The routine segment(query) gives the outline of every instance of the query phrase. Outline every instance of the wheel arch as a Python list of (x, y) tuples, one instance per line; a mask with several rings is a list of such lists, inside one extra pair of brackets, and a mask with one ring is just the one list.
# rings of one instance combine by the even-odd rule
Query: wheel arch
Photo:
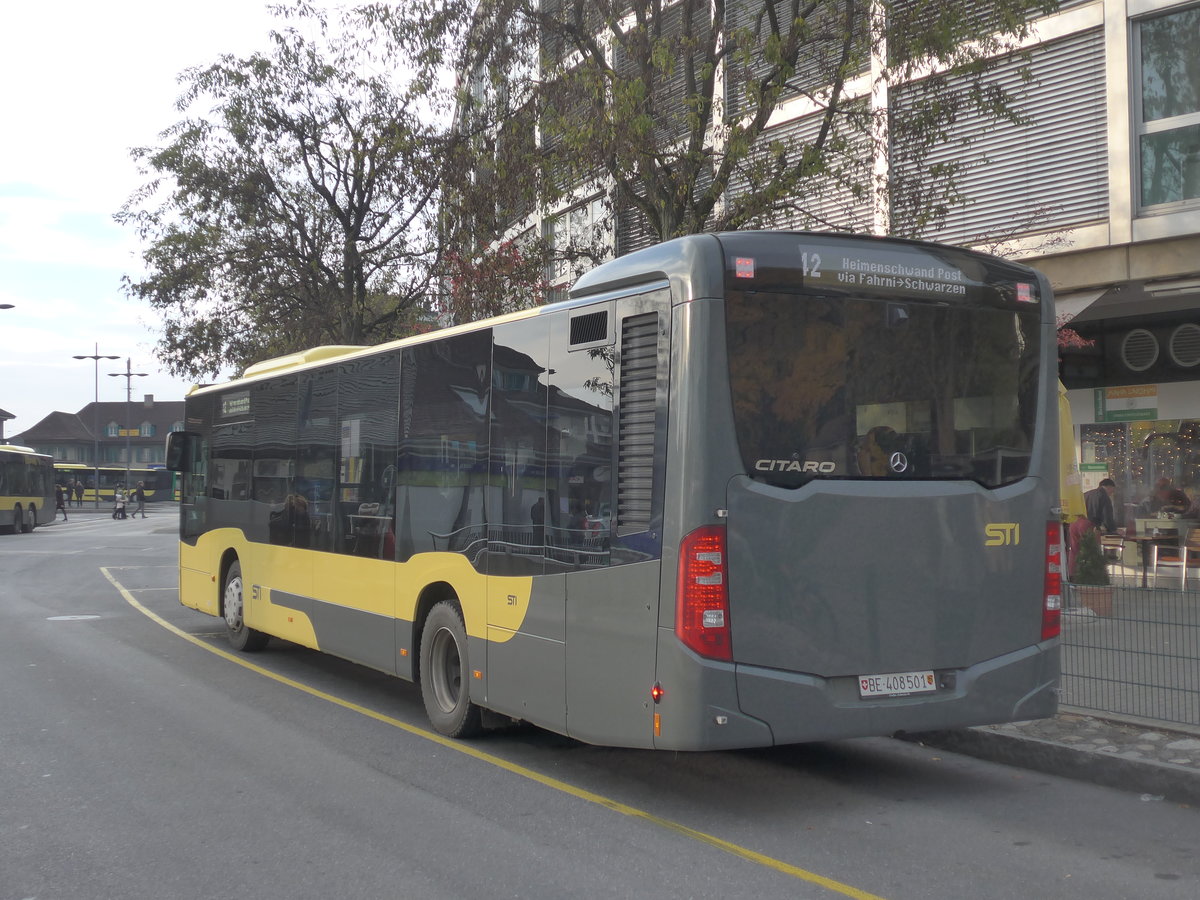
[(414, 642), (413, 681), (419, 685), (421, 678), (420, 666), (421, 644), (424, 639), (425, 623), (432, 608), (440, 602), (447, 601), (454, 603), (462, 615), (462, 608), (458, 593), (452, 585), (445, 581), (438, 581), (427, 585), (418, 596), (413, 622), (413, 633), (416, 637)]
[(235, 549), (229, 548), (223, 552), (218, 569), (218, 577), (216, 585), (218, 616), (224, 617), (224, 602), (225, 586), (228, 574), (234, 563), (241, 562)]

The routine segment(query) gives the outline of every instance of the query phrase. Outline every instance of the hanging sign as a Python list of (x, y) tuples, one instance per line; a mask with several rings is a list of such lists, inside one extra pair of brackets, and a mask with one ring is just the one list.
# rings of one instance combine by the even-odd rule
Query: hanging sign
[(1101, 388), (1094, 388), (1095, 422), (1120, 422), (1154, 420), (1158, 419), (1157, 396), (1157, 385), (1134, 385), (1128, 386)]

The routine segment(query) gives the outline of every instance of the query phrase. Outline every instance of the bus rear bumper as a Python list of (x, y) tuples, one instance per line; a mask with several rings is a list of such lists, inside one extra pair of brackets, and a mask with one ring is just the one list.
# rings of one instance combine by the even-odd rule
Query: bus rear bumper
[(896, 697), (860, 698), (857, 676), (830, 678), (745, 666), (736, 668), (740, 711), (768, 723), (777, 744), (937, 730), (1042, 718), (1054, 715), (1058, 704), (1060, 649), (1056, 641), (1032, 646), (961, 669), (937, 670), (939, 688), (935, 693)]

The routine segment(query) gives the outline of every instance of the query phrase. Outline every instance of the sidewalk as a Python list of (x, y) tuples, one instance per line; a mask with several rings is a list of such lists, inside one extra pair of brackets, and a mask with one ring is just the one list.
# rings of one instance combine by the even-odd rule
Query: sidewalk
[(1156, 724), (1101, 719), (1063, 709), (1055, 718), (957, 730), (904, 735), (906, 740), (957, 753), (1142, 794), (1145, 798), (1200, 805), (1200, 732), (1166, 730)]

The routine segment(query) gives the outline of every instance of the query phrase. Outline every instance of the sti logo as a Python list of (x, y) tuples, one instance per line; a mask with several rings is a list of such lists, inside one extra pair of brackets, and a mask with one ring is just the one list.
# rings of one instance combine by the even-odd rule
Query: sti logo
[(1020, 537), (1020, 530), (1019, 523), (989, 523), (985, 525), (986, 546), (1014, 546), (1019, 544)]

